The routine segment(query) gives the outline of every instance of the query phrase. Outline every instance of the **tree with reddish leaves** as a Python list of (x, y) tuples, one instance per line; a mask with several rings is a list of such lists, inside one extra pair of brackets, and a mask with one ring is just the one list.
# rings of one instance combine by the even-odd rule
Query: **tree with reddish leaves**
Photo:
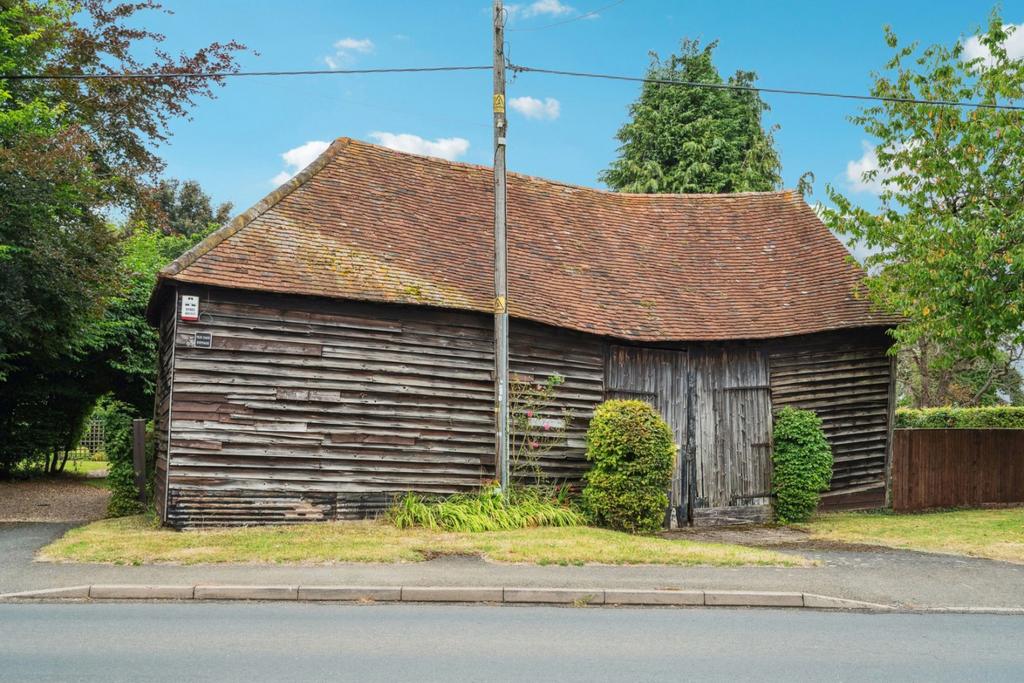
[[(121, 235), (110, 226), (106, 217), (114, 210), (129, 214), (153, 202), (163, 164), (156, 148), (169, 139), (171, 121), (187, 116), (199, 100), (213, 97), (219, 78), (24, 78), (30, 76), (112, 75), (126, 72), (176, 74), (237, 71), (236, 55), (245, 47), (234, 41), (210, 44), (190, 54), (172, 55), (160, 48), (166, 37), (138, 26), (148, 13), (165, 11), (157, 2), (105, 2), (101, 0), (3, 0), (0, 4), (0, 469), (34, 449), (58, 447), (23, 435), (43, 433), (36, 423), (49, 419), (45, 410), (24, 407), (49, 405), (62, 383), (102, 388), (103, 382), (82, 377), (83, 361), (105, 346), (103, 323), (107, 301), (118, 292), (123, 279), (120, 267)], [(87, 411), (96, 397), (88, 392), (81, 392), (82, 411)]]

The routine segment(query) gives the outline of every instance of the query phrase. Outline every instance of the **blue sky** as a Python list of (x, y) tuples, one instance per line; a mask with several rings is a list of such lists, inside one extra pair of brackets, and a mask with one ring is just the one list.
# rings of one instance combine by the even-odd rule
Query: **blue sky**
[[(532, 30), (609, 4), (609, 0), (520, 0), (508, 24), (509, 57), (513, 62), (540, 67), (642, 76), (651, 50), (668, 55), (684, 36), (721, 41), (715, 59), (724, 75), (740, 68), (757, 71), (762, 85), (860, 93), (869, 90), (871, 69), (881, 68), (889, 53), (882, 40), (882, 25), (891, 24), (903, 39), (950, 43), (984, 23), (992, 5), (972, 0), (813, 2), (627, 0), (592, 17), (549, 28)], [(234, 79), (218, 91), (218, 99), (198, 105), (191, 120), (176, 122), (172, 141), (161, 149), (169, 176), (198, 179), (217, 201), (234, 201), (237, 212), (249, 207), (307, 161), (323, 142), (342, 136), (387, 143), (487, 165), (490, 159), (490, 73), (471, 72), (422, 75), (377, 75)], [(165, 0), (173, 16), (148, 15), (147, 25), (168, 35), (167, 47), (186, 51), (216, 40), (237, 39), (259, 53), (241, 57), (243, 69), (356, 68), (490, 64), (490, 12), (488, 0), (396, 1)], [(509, 84), (509, 99), (524, 98), (509, 116), (509, 170), (598, 187), (597, 175), (616, 156), (615, 136), (640, 85), (523, 74)], [(825, 182), (848, 189), (865, 205), (874, 204), (871, 188), (856, 188), (848, 172), (850, 162), (864, 164), (866, 135), (845, 118), (858, 108), (849, 102), (777, 95), (765, 97), (772, 108), (766, 121), (782, 126), (776, 137), (786, 186), (792, 187), (805, 170), (816, 174), (816, 198), (822, 198)], [(1024, 0), (1008, 0), (1001, 5), (1005, 21), (1024, 25)], [(1024, 57), (1023, 30), (1017, 44)]]

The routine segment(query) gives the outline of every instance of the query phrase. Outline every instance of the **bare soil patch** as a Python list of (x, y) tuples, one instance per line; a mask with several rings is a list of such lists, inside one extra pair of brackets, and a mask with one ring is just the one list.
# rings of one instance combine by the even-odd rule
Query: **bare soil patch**
[(827, 551), (831, 550), (848, 551), (886, 551), (890, 549), (883, 546), (864, 543), (854, 543), (816, 538), (806, 529), (782, 526), (764, 525), (747, 525), (743, 526), (709, 527), (689, 527), (663, 532), (661, 536), (670, 540), (679, 540), (726, 543), (745, 546), (778, 550)]
[(810, 541), (810, 535), (805, 531), (791, 527), (764, 525), (746, 525), (742, 526), (694, 527), (686, 527), (664, 532), (660, 535), (671, 540), (683, 540), (726, 543), (762, 547), (785, 545), (802, 544)]
[(64, 476), (15, 482), (0, 482), (0, 522), (47, 522), (90, 521), (104, 518), (110, 494), (109, 490), (85, 483), (81, 478)]

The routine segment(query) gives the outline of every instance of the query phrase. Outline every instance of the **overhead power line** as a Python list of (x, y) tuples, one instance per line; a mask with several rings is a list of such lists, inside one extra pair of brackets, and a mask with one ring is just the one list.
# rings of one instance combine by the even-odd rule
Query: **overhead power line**
[[(1015, 111), (1024, 111), (1024, 105), (996, 104), (965, 101), (891, 97), (787, 88), (748, 86), (725, 83), (711, 83), (562, 70), (523, 66), (509, 63), (506, 68), (513, 73), (528, 73), (625, 82), (650, 83), (662, 85), (752, 92), (853, 100)], [(420, 73), (463, 72), (492, 70), (492, 66), (438, 66), (434, 67), (408, 67), (365, 69), (336, 69), (220, 72), (154, 72), (93, 73), (37, 74), (3, 74), (0, 78), (13, 81), (46, 80), (161, 79), (195, 78), (274, 77)]]
[(492, 66), (439, 66), (435, 67), (411, 67), (356, 69), (328, 69), (304, 70), (213, 72), (136, 72), (112, 73), (18, 74), (0, 74), (0, 79), (13, 80), (107, 80), (130, 79), (207, 78), (256, 77), (311, 76), (404, 73), (424, 73), (491, 70)]
[(835, 92), (749, 86), (724, 83), (711, 83), (615, 75), (539, 68), (510, 64), (508, 68), (515, 73), (532, 73), (605, 80), (647, 83), (674, 86), (780, 94), (881, 102), (903, 103), (1001, 110), (1024, 111), (1024, 106), (1020, 105), (996, 104), (947, 100), (935, 100), (840, 93)]
[(509, 28), (505, 31), (512, 32), (517, 32), (538, 31), (571, 23), (583, 19), (596, 16), (601, 12), (623, 3), (626, 0), (616, 0), (616, 1), (583, 13), (573, 17), (539, 26), (533, 27)]

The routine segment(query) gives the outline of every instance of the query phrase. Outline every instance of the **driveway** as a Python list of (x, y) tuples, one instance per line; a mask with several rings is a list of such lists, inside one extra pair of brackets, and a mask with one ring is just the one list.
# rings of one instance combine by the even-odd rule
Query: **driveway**
[(107, 489), (86, 483), (84, 477), (65, 474), (52, 477), (40, 477), (25, 481), (9, 482), (0, 482), (0, 522), (56, 522), (89, 521), (102, 518), (105, 514), (110, 493)]
[(35, 572), (35, 567), (43, 565), (33, 564), (34, 554), (38, 549), (63, 535), (67, 530), (74, 527), (77, 523), (65, 522), (44, 523), (40, 522), (26, 522), (18, 523), (0, 522), (0, 592), (5, 592), (5, 585), (20, 575), (27, 577)]

